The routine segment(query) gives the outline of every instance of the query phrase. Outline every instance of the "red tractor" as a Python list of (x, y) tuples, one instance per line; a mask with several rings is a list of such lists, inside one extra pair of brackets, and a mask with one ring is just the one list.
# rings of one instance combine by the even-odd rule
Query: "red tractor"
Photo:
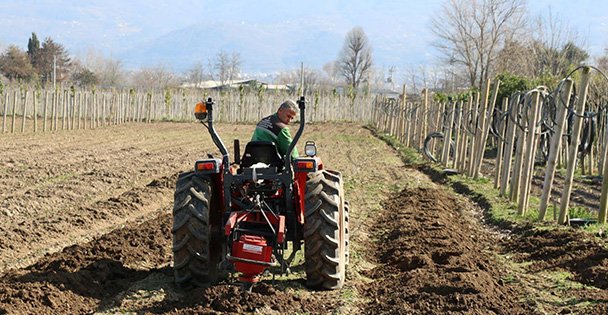
[[(324, 164), (316, 154), (316, 147), (313, 141), (307, 142), (305, 148), (306, 156), (292, 160), (291, 154), (304, 130), (305, 122), (305, 100), (302, 96), (298, 102), (301, 120), (299, 128), (285, 157), (280, 156), (273, 142), (248, 142), (241, 160), (238, 140), (234, 141), (235, 160), (231, 163), (227, 149), (214, 128), (213, 121), (214, 103), (210, 97), (206, 102), (196, 104), (195, 117), (204, 124), (222, 155), (222, 159), (211, 157), (196, 161), (194, 171), (179, 174), (174, 197), (173, 228), (174, 273), (176, 282), (180, 287), (195, 286), (206, 286), (222, 279), (230, 272), (238, 272), (240, 281), (249, 289), (267, 272), (282, 274), (287, 273), (297, 251), (304, 247), (306, 282), (309, 287), (323, 289), (337, 289), (342, 287), (345, 277), (345, 269), (348, 262), (348, 205), (344, 200), (342, 174), (324, 168)], [(291, 249), (289, 256), (284, 256)]]

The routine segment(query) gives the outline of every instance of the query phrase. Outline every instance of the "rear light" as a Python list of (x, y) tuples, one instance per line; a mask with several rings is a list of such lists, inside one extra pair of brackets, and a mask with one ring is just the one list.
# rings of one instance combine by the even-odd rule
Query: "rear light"
[(197, 171), (212, 170), (215, 168), (215, 162), (205, 162), (197, 164)]
[(320, 163), (320, 159), (317, 157), (313, 157), (315, 158), (297, 158), (294, 162), (294, 167), (296, 172), (316, 172), (319, 168)]
[(305, 161), (307, 162), (297, 162), (297, 168), (300, 170), (312, 170), (314, 167), (314, 163), (309, 161)]
[(200, 160), (196, 161), (195, 166), (195, 171), (200, 173), (207, 174), (215, 174), (220, 172), (221, 161), (218, 159), (206, 159), (204, 160)]

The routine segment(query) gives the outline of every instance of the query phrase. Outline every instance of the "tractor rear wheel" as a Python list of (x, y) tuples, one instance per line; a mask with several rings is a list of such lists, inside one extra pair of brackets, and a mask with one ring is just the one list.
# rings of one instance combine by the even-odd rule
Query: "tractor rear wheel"
[(346, 218), (342, 179), (341, 174), (337, 172), (322, 170), (309, 175), (307, 182), (305, 200), (305, 223), (303, 229), (305, 248), (305, 260), (307, 280), (307, 286), (312, 288), (333, 289), (338, 289), (342, 287), (345, 279), (346, 257)]
[(210, 219), (211, 202), (213, 191), (210, 178), (198, 175), (193, 172), (181, 173), (177, 181), (174, 197), (173, 220), (172, 235), (173, 233), (174, 274), (176, 284), (181, 287), (198, 286), (204, 286), (216, 281), (218, 276), (217, 265), (221, 256), (223, 239), (217, 235), (217, 229), (213, 229)]
[(344, 201), (344, 225), (345, 247), (345, 263), (348, 267), (350, 260), (350, 245), (349, 224), (349, 219), (350, 213), (349, 215), (350, 207), (348, 201)]

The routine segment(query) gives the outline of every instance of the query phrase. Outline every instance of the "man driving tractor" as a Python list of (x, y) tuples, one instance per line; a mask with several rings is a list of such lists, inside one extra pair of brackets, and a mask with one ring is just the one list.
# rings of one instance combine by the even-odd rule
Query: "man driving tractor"
[[(252, 137), (251, 141), (267, 141), (275, 143), (281, 156), (285, 156), (292, 141), (292, 138), (288, 126), (291, 120), (295, 118), (298, 108), (295, 102), (291, 100), (285, 100), (279, 107), (276, 113), (262, 119), (257, 125)], [(296, 147), (295, 147), (292, 152), (292, 158), (296, 159), (299, 155)]]

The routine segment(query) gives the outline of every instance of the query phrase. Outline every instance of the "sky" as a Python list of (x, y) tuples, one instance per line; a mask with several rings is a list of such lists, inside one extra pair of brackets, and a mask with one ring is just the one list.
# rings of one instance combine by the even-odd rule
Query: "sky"
[[(440, 9), (445, 0), (408, 1), (404, 0), (365, 1), (361, 0), (313, 0), (301, 1), (279, 0), (227, 0), (141, 1), (107, 0), (103, 1), (91, 0), (70, 1), (66, 0), (0, 0), (0, 48), (14, 43), (25, 50), (32, 31), (41, 39), (49, 36), (66, 47), (72, 55), (82, 56), (92, 49), (105, 55), (127, 60), (122, 64), (127, 68), (134, 68), (147, 64), (164, 63), (182, 72), (187, 64), (183, 53), (189, 49), (202, 49), (199, 45), (191, 44), (206, 29), (218, 34), (201, 35), (201, 39), (227, 47), (221, 38), (229, 38), (233, 41), (241, 40), (257, 54), (265, 54), (272, 50), (271, 58), (260, 58), (247, 54), (242, 63), (245, 71), (272, 71), (274, 67), (295, 67), (296, 60), (305, 60), (316, 66), (336, 58), (341, 47), (344, 35), (354, 26), (363, 27), (372, 45), (377, 66), (385, 68), (396, 66), (402, 73), (406, 68), (438, 63), (438, 54), (432, 45), (434, 38), (429, 29), (432, 15)], [(601, 55), (608, 46), (608, 1), (537, 0), (526, 3), (532, 15), (552, 13), (562, 18), (584, 38), (585, 48), (594, 56)], [(192, 32), (189, 45), (167, 47), (171, 36), (180, 37), (189, 30)], [(228, 32), (244, 29), (257, 29), (255, 42)], [(164, 46), (161, 54), (144, 54), (137, 49), (143, 45), (151, 50)], [(323, 33), (325, 35), (307, 37), (303, 48), (294, 44), (300, 37), (305, 38), (308, 33)], [(316, 51), (324, 56), (317, 56), (311, 57)], [(281, 58), (288, 53), (291, 58)], [(280, 57), (282, 62), (273, 62)]]

